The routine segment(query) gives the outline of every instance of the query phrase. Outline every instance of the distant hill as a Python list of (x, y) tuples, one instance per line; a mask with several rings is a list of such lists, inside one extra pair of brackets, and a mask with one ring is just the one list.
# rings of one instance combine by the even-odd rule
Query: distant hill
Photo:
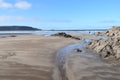
[(29, 30), (27, 31), (32, 30), (30, 31), (35, 30), (40, 30), (42, 29), (35, 28), (28, 26), (0, 26), (0, 31), (24, 31)]

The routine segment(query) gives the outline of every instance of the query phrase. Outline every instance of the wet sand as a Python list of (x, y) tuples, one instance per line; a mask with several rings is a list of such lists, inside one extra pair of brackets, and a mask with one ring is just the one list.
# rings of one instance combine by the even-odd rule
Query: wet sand
[[(63, 79), (61, 80), (120, 80), (120, 65), (116, 65), (111, 62), (101, 59), (97, 53), (93, 52), (94, 51), (81, 47), (80, 50), (81, 48), (82, 52), (76, 52), (75, 50), (75, 46), (77, 45), (70, 45), (67, 47), (63, 49), (66, 49), (66, 52), (63, 53), (68, 55), (66, 57), (64, 56), (66, 58), (65, 62), (63, 61), (64, 62), (63, 64), (61, 60), (61, 62), (63, 65), (61, 67), (62, 73), (65, 74), (61, 76), (63, 76)], [(69, 47), (72, 46), (71, 50), (69, 52)], [(78, 47), (79, 49), (79, 46)]]
[[(74, 35), (79, 37), (83, 40), (85, 40), (82, 43), (69, 45), (61, 49), (58, 53), (57, 60), (56, 60), (57, 62), (56, 63), (58, 68), (55, 69), (58, 70), (59, 73), (55, 73), (62, 77), (59, 77), (59, 80), (120, 80), (120, 65), (112, 62), (113, 61), (109, 62), (111, 61), (107, 59), (106, 60), (101, 58), (94, 50), (87, 49), (85, 45), (87, 44), (86, 40), (90, 40), (91, 39), (95, 40), (103, 38), (104, 40), (104, 37), (102, 36), (98, 36), (86, 34), (77, 34), (79, 35)], [(56, 80), (58, 80), (57, 78)]]
[(77, 43), (78, 41), (76, 40), (63, 38), (61, 37), (48, 37), (31, 35), (27, 36), (22, 36), (12, 37), (0, 38), (0, 80), (52, 80), (53, 70), (55, 65), (54, 61), (56, 56), (57, 51), (63, 47), (69, 44), (73, 43)]

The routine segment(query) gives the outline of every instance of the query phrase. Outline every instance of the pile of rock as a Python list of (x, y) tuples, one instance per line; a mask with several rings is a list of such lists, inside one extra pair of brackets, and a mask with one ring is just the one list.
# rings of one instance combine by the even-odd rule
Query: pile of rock
[(108, 30), (109, 31), (106, 31), (105, 35), (111, 37), (119, 37), (120, 35), (120, 26), (117, 27), (113, 26), (113, 28)]
[(102, 36), (106, 33), (102, 32), (95, 32), (94, 35), (97, 36)]
[(80, 40), (80, 38), (67, 34), (63, 32), (61, 32), (59, 33), (54, 34), (51, 36), (58, 36), (68, 38), (77, 39), (75, 40)]
[(95, 40), (91, 41), (88, 45), (88, 48), (92, 49), (96, 51), (98, 53), (103, 57), (105, 58), (108, 57), (108, 58), (112, 56), (113, 57), (118, 60), (119, 58), (120, 60), (120, 27), (112, 27), (114, 28), (107, 30), (109, 31), (106, 31), (105, 35), (109, 37), (108, 38), (104, 40)]

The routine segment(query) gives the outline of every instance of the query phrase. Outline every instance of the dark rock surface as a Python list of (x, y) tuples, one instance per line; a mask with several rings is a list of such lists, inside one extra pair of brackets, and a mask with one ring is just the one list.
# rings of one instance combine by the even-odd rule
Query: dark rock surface
[(72, 38), (73, 39), (80, 40), (80, 38), (78, 37), (73, 36), (69, 34), (63, 33), (65, 32), (62, 32), (54, 34), (51, 36), (59, 36), (67, 38)]

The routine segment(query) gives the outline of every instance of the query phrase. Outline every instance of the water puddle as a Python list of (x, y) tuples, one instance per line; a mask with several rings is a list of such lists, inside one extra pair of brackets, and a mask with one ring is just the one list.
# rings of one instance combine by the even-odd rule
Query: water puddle
[[(62, 80), (69, 80), (69, 79), (66, 74), (67, 73), (65, 68), (64, 65), (66, 62), (67, 56), (71, 54), (76, 53), (80, 54), (80, 57), (79, 56), (75, 58), (79, 58), (78, 60), (80, 61), (75, 62), (73, 63), (77, 63), (71, 66), (77, 66), (76, 69), (73, 69), (75, 70), (70, 72), (74, 72), (77, 73), (78, 76), (75, 76), (76, 78), (78, 77), (78, 80), (120, 80), (119, 74), (120, 76), (120, 70), (119, 68), (120, 66), (116, 66), (112, 64), (101, 59), (98, 54), (97, 54), (91, 50), (90, 50), (84, 47), (88, 44), (89, 40), (90, 41), (89, 39), (85, 39), (85, 42), (83, 43), (72, 44), (67, 46), (63, 48), (57, 53), (56, 60), (57, 65), (59, 70), (61, 74)], [(89, 73), (91, 74), (91, 76), (86, 74)], [(105, 39), (107, 38), (102, 38)], [(111, 75), (116, 75), (114, 76)], [(77, 79), (73, 79), (76, 80), (77, 80)], [(70, 69), (72, 70), (72, 68)], [(70, 80), (72, 80), (71, 78)]]
[(67, 56), (68, 55), (72, 52), (76, 50), (77, 49), (78, 49), (84, 45), (78, 43), (76, 44), (72, 44), (63, 48), (57, 53), (56, 60), (59, 65), (64, 64)]
[[(68, 55), (72, 53), (78, 53), (83, 57), (94, 59), (98, 59), (97, 60), (99, 59), (99, 55), (98, 55), (92, 52), (94, 51), (90, 50), (89, 50), (84, 47), (86, 46), (88, 41), (90, 40), (88, 39), (87, 38), (85, 43), (78, 43), (69, 45), (63, 48), (58, 52), (56, 57), (56, 61), (58, 64), (59, 65), (63, 65), (65, 62)], [(79, 51), (79, 50), (81, 50), (80, 54)]]
[(104, 36), (97, 36), (99, 41), (99, 39), (102, 40), (107, 40), (108, 37)]

